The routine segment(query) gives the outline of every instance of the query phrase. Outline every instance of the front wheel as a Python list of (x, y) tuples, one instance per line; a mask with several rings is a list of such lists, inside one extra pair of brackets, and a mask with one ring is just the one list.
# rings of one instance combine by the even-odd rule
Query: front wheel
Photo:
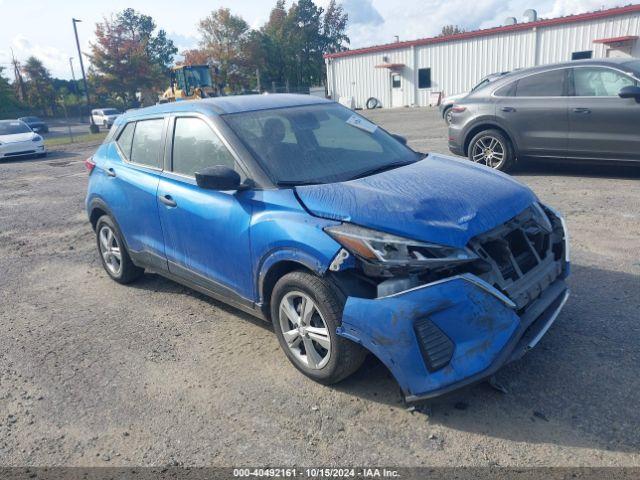
[(482, 164), (500, 171), (507, 171), (512, 168), (515, 159), (515, 155), (510, 141), (503, 133), (498, 130), (490, 129), (481, 132), (475, 135), (469, 144), (468, 153), (468, 159), (474, 162)]
[(271, 300), (271, 316), (279, 342), (287, 357), (296, 368), (315, 381), (326, 384), (336, 383), (354, 373), (361, 365), (368, 353), (362, 347), (338, 335), (336, 331), (341, 324), (342, 312), (344, 305), (344, 299), (326, 280), (305, 272), (292, 272), (282, 277), (275, 285)]

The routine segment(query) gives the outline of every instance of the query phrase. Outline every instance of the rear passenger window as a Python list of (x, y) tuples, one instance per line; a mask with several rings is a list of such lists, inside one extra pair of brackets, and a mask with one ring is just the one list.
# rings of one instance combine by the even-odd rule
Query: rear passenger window
[(502, 87), (495, 92), (495, 96), (502, 97), (510, 97), (515, 96), (515, 94), (517, 82), (513, 82), (503, 87)]
[(137, 121), (133, 139), (130, 159), (132, 162), (161, 169), (161, 147), (162, 131), (164, 120), (162, 119)]
[(521, 97), (556, 97), (564, 95), (564, 91), (565, 75), (566, 69), (560, 69), (532, 75), (520, 79), (517, 84), (516, 91), (516, 96)]
[(205, 168), (218, 165), (223, 165), (234, 169), (235, 165), (234, 158), (208, 124), (199, 118), (180, 117), (176, 119), (173, 146), (173, 171), (185, 175), (191, 176)]
[(135, 128), (135, 123), (132, 122), (127, 124), (118, 138), (117, 143), (127, 159), (130, 159), (131, 153), (131, 148), (134, 130)]

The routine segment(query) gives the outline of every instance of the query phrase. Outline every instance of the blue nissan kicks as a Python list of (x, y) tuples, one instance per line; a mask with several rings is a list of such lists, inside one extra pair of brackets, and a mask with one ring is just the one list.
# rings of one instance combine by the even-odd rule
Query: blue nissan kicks
[(291, 363), (305, 375), (327, 384), (339, 381), (357, 370), (369, 351), (390, 369), (409, 402), (429, 398), (485, 378), (534, 347), (556, 318), (568, 296), (569, 253), (567, 232), (562, 217), (511, 177), (479, 165), (441, 155), (416, 153), (404, 141), (338, 104), (310, 96), (284, 95), (255, 95), (172, 103), (129, 112), (119, 117), (101, 147), (86, 163), (90, 173), (86, 206), (104, 268), (111, 278), (123, 284), (134, 281), (148, 269), (273, 323), (278, 340)]

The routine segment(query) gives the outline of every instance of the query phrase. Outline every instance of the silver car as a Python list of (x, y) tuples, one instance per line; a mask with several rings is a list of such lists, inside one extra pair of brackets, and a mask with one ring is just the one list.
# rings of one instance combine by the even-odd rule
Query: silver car
[(445, 97), (441, 102), (439, 106), (439, 110), (442, 117), (448, 124), (450, 123), (451, 113), (451, 108), (454, 104), (456, 102), (462, 99), (471, 93), (487, 85), (493, 81), (498, 79), (510, 72), (503, 72), (493, 73), (482, 78), (469, 92), (465, 92)]
[(456, 154), (466, 156), (471, 160), (501, 170), (508, 170), (519, 159), (535, 159), (548, 158), (598, 162), (640, 163), (640, 60), (628, 58), (575, 61), (521, 70), (506, 75), (453, 104), (449, 129), (449, 149)]

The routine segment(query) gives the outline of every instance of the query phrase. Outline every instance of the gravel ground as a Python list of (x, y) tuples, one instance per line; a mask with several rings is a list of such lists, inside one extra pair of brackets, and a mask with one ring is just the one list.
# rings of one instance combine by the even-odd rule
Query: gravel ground
[[(292, 465), (369, 465), (640, 466), (640, 410), (638, 406), (640, 351), (640, 174), (629, 169), (566, 167), (553, 164), (522, 169), (514, 175), (567, 215), (573, 250), (572, 298), (542, 342), (525, 358), (499, 372), (497, 380), (509, 390), (505, 395), (482, 383), (409, 412), (403, 404), (397, 386), (381, 364), (370, 358), (356, 375), (335, 387), (323, 387), (303, 377), (287, 362), (270, 327), (235, 310), (153, 274), (130, 286), (119, 286), (103, 272), (83, 207), (87, 179), (82, 162), (93, 147), (75, 147), (43, 159), (0, 163), (0, 414), (0, 465)], [(368, 114), (391, 131), (406, 135), (417, 149), (447, 153), (445, 127), (433, 109), (406, 109)]]

